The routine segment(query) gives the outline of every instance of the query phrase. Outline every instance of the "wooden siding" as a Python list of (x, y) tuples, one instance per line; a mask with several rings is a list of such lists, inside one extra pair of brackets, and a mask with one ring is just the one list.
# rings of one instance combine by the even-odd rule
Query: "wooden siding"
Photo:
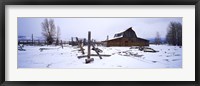
[(106, 45), (109, 47), (110, 46), (149, 46), (149, 41), (147, 40), (135, 38), (116, 38), (118, 39), (110, 40), (106, 41)]

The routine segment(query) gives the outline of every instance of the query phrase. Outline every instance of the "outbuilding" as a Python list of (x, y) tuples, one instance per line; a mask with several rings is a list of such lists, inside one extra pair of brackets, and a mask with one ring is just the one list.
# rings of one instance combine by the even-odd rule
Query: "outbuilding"
[(148, 40), (141, 38), (137, 37), (136, 33), (135, 32), (132, 28), (131, 26), (130, 28), (129, 28), (126, 30), (120, 33), (115, 34), (113, 39), (107, 40), (102, 42), (108, 47), (113, 46), (149, 46), (149, 40)]

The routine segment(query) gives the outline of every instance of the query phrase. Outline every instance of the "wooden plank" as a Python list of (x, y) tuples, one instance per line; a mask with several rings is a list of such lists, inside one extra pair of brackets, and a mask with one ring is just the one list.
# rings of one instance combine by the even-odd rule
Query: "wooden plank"
[(59, 49), (57, 48), (40, 48), (38, 49), (42, 52), (44, 50), (48, 50)]
[[(101, 56), (110, 57), (112, 55), (102, 54), (100, 56)], [(91, 56), (99, 56), (96, 54), (91, 54)]]
[(90, 54), (91, 48), (90, 50), (91, 42), (91, 32), (89, 30), (88, 35), (88, 60), (90, 57), (91, 52)]
[[(22, 45), (18, 44), (19, 48), (17, 49), (21, 51), (26, 51), (25, 49), (23, 49), (23, 44)], [(20, 48), (20, 49), (19, 49)]]
[[(103, 54), (102, 56), (102, 54), (99, 56), (110, 57), (112, 55)], [(84, 55), (82, 56), (78, 56), (79, 59), (82, 58), (88, 57), (88, 55)], [(98, 56), (100, 55), (94, 54), (89, 55), (92, 56)]]
[(95, 52), (96, 52), (100, 59), (102, 59), (101, 55), (99, 53), (96, 49), (93, 43), (92, 46), (93, 47)]

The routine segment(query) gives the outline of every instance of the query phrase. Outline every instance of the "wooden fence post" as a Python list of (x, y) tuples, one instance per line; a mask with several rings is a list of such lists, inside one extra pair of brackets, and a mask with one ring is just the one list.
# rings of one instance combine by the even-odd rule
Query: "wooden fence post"
[(88, 35), (88, 59), (90, 59), (90, 57), (91, 51), (90, 53), (91, 49), (90, 51), (91, 41), (91, 32), (89, 30)]
[(63, 44), (61, 39), (61, 46), (63, 50)]
[(90, 50), (91, 51), (90, 47), (91, 45), (91, 32), (89, 30), (88, 35), (88, 53), (87, 57), (89, 58), (85, 59), (86, 63), (90, 63), (90, 62), (94, 61), (94, 58), (90, 58), (91, 54)]
[(77, 42), (79, 47), (80, 47), (82, 54), (86, 54), (84, 52), (83, 46), (82, 48), (81, 44), (77, 36), (76, 38)]
[(32, 36), (32, 47), (34, 45), (33, 40), (33, 33)]
[(94, 45), (95, 44), (91, 44), (95, 52), (96, 52), (100, 59), (102, 59), (101, 55), (99, 53), (96, 49)]

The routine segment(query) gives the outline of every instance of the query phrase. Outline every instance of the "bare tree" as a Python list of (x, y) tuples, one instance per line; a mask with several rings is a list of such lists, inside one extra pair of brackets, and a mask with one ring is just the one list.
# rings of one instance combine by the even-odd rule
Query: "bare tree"
[(161, 44), (161, 40), (159, 32), (156, 32), (155, 43), (155, 44), (160, 45)]
[(55, 32), (56, 28), (54, 22), (54, 20), (52, 19), (47, 20), (49, 19), (47, 19), (43, 19), (45, 20), (41, 23), (42, 29), (42, 34), (45, 38), (47, 42), (48, 45), (53, 43), (54, 41), (55, 36), (56, 34), (56, 30)]
[(169, 24), (167, 33), (166, 38), (167, 43), (171, 45), (175, 45), (182, 46), (182, 24), (178, 22), (170, 22), (170, 24)]
[(61, 27), (57, 26), (56, 39), (56, 45), (60, 44), (59, 43), (60, 37), (60, 28)]
[(182, 46), (182, 24), (180, 23), (178, 23), (176, 32), (177, 34), (177, 44), (178, 46)]

